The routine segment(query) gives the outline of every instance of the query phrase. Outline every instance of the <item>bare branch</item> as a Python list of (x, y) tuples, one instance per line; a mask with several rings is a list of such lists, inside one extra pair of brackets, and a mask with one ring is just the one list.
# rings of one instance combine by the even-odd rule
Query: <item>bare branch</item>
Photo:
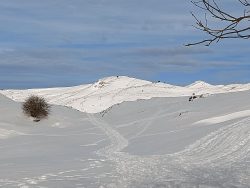
[(250, 6), (250, 2), (247, 1), (249, 0), (239, 0), (240, 2), (241, 3), (245, 6)]
[[(215, 42), (219, 42), (221, 39), (236, 38), (249, 39), (250, 37), (250, 27), (248, 27), (242, 24), (243, 23), (250, 21), (250, 12), (249, 8), (250, 6), (250, 2), (247, 0), (238, 0), (239, 2), (243, 7), (243, 9), (242, 16), (235, 16), (222, 9), (217, 3), (216, 0), (201, 0), (197, 1), (191, 1), (195, 6), (204, 11), (205, 11), (204, 19), (202, 20), (198, 19), (198, 18), (192, 11), (191, 14), (194, 18), (196, 22), (195, 28), (202, 31), (208, 35), (210, 37), (201, 41), (196, 42), (188, 44), (186, 44), (186, 46), (190, 46), (200, 44), (204, 44), (207, 46)], [(209, 18), (213, 19), (216, 21), (220, 21), (220, 23), (217, 27), (213, 27), (208, 24), (208, 22)]]

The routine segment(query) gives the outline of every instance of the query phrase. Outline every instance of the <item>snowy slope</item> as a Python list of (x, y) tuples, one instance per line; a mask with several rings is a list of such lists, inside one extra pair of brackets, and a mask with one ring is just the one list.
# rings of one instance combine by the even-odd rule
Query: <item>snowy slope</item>
[(0, 116), (0, 187), (7, 188), (77, 188), (158, 188), (163, 187), (178, 188), (250, 188), (250, 104), (249, 98), (250, 91), (219, 94), (189, 102), (186, 97), (166, 98), (157, 98), (124, 103), (115, 106), (103, 116), (99, 114), (90, 114), (79, 112), (73, 109), (52, 105), (51, 113), (48, 119), (35, 123), (22, 114), (21, 104), (0, 95), (0, 114), (5, 114)]
[(105, 110), (114, 105), (127, 101), (135, 101), (139, 99), (148, 99), (156, 97), (172, 97), (189, 96), (194, 93), (198, 95), (203, 94), (211, 94), (233, 92), (250, 90), (250, 84), (246, 84), (220, 85), (214, 86), (201, 81), (198, 81), (185, 87), (176, 86), (163, 83), (156, 83), (123, 76), (117, 77), (109, 77), (102, 79), (95, 83), (71, 87), (57, 88), (39, 89), (17, 90), (4, 90), (0, 91), (4, 95), (16, 101), (22, 101), (30, 95), (34, 94), (45, 97), (50, 103), (59, 105), (68, 106), (87, 113), (96, 113)]
[[(73, 188), (77, 187), (100, 188), (147, 188), (151, 187), (190, 188), (196, 187), (217, 188), (223, 187), (250, 188), (250, 107), (250, 84), (218, 85), (216, 86), (200, 81), (184, 87), (170, 85), (163, 83), (154, 83), (127, 77), (109, 77), (92, 84), (61, 88), (18, 90), (4, 90), (0, 92), (17, 101), (22, 101), (30, 95), (35, 94), (43, 96), (51, 103), (61, 105), (57, 106), (52, 105), (51, 113), (48, 119), (35, 123), (22, 114), (21, 104), (0, 95), (0, 110), (1, 114), (0, 119), (0, 187), (12, 188), (16, 187), (21, 188), (62, 187)], [(185, 96), (189, 96), (193, 93), (211, 95), (210, 97), (200, 98), (190, 103)], [(106, 109), (117, 103), (122, 103), (103, 113), (95, 113)], [(97, 114), (84, 113), (62, 106), (69, 106), (84, 112), (92, 112)]]

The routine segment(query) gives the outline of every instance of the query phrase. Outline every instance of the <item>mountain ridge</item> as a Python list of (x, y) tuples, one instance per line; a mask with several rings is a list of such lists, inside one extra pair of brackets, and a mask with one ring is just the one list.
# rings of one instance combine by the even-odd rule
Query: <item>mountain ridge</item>
[(181, 86), (177, 86), (160, 82), (152, 82), (124, 76), (113, 76), (100, 79), (95, 83), (69, 87), (35, 89), (19, 90), (1, 90), (0, 93), (16, 101), (23, 102), (29, 95), (38, 95), (43, 97), (48, 100), (49, 103), (54, 104), (58, 104), (74, 108), (80, 111), (90, 113), (97, 113), (107, 109), (114, 105), (127, 101), (135, 101), (141, 99), (150, 99), (156, 97), (179, 97), (190, 96), (194, 94), (200, 95), (204, 94), (208, 95), (213, 94), (244, 91), (250, 90), (250, 84), (213, 85), (209, 84), (203, 81), (197, 81), (192, 84), (183, 87)]

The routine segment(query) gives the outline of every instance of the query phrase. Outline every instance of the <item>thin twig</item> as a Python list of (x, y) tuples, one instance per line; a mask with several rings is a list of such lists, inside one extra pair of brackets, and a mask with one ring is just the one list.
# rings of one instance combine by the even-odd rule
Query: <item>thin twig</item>
[[(205, 11), (204, 20), (199, 20), (197, 16), (192, 12), (191, 13), (191, 14), (194, 18), (196, 22), (195, 28), (204, 32), (210, 36), (210, 38), (200, 41), (192, 43), (186, 44), (186, 46), (190, 46), (200, 44), (204, 44), (208, 46), (214, 42), (218, 42), (222, 39), (235, 38), (249, 39), (250, 37), (250, 27), (241, 28), (243, 27), (239, 25), (245, 21), (250, 21), (250, 13), (249, 15), (250, 10), (246, 9), (249, 8), (250, 4), (248, 0), (238, 0), (244, 7), (242, 16), (236, 17), (222, 9), (217, 3), (216, 0), (200, 0), (198, 1), (190, 1), (197, 7)], [(222, 22), (222, 27), (218, 26), (218, 28), (211, 27), (208, 23), (208, 21), (209, 17)]]

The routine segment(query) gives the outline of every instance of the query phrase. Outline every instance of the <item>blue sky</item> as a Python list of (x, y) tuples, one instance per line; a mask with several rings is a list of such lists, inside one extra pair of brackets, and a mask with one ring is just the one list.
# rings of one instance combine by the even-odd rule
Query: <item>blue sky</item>
[[(197, 80), (203, 80), (213, 84), (246, 83), (250, 82), (250, 40), (227, 40), (209, 47), (201, 46), (187, 47), (183, 44), (203, 39), (204, 35), (191, 26), (195, 23), (189, 11), (198, 11), (189, 1), (173, 0), (55, 0), (0, 0), (0, 88), (30, 88), (79, 85), (92, 82), (106, 76), (125, 75), (147, 80), (156, 81), (160, 80), (172, 84), (185, 85)], [(224, 0), (226, 9), (231, 9), (236, 0)], [(235, 14), (240, 10), (235, 8)]]

